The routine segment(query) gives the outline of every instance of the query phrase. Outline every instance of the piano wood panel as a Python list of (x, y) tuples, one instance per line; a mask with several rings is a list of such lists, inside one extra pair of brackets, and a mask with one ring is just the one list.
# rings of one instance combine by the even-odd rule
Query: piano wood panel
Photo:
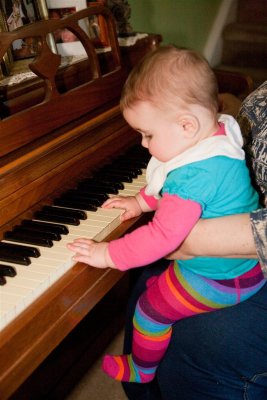
[[(114, 73), (104, 80), (100, 79), (97, 82), (93, 81), (80, 89), (78, 94), (76, 88), (50, 100), (48, 105), (41, 103), (32, 109), (30, 119), (27, 111), (22, 111), (11, 118), (9, 117), (3, 120), (0, 126), (1, 132), (1, 141), (0, 156), (4, 155), (11, 151), (28, 143), (35, 139), (48, 133), (52, 130), (60, 127), (64, 124), (69, 122), (78, 117), (85, 114), (88, 110), (96, 108), (112, 100), (115, 96), (119, 97), (121, 91), (122, 85), (121, 73)], [(11, 128), (13, 133), (11, 138), (9, 134)]]

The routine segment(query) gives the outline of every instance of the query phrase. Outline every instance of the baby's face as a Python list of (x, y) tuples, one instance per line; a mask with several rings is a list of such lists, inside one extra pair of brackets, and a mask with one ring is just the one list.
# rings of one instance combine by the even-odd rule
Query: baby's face
[(160, 161), (165, 162), (171, 159), (184, 151), (189, 147), (187, 141), (184, 136), (182, 127), (179, 124), (175, 114), (173, 111), (163, 111), (148, 101), (140, 101), (130, 107), (125, 109), (123, 113), (125, 119), (131, 127), (142, 135), (142, 146), (148, 149), (149, 153)]

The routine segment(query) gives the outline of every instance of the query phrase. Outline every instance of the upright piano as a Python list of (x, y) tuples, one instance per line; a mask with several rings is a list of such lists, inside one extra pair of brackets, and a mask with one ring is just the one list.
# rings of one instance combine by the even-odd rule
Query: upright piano
[[(113, 191), (126, 194), (135, 192), (142, 186), (146, 159), (146, 154), (141, 152), (138, 143), (138, 136), (127, 125), (123, 119), (118, 105), (122, 86), (132, 66), (147, 52), (160, 44), (160, 35), (149, 35), (137, 41), (133, 46), (119, 47), (114, 21), (108, 8), (100, 6), (82, 10), (61, 20), (45, 20), (24, 26), (14, 31), (0, 33), (0, 60), (16, 39), (36, 38), (37, 55), (28, 65), (34, 76), (15, 85), (0, 85), (0, 92), (0, 322), (0, 399), (63, 399), (67, 392), (121, 326), (123, 315), (122, 305), (126, 302), (129, 282), (128, 274), (109, 269), (97, 269), (80, 263), (74, 264), (65, 244), (78, 234), (99, 240), (115, 239), (143, 221), (136, 219), (120, 224), (118, 210), (104, 211), (100, 206), (105, 195), (112, 195)], [(73, 32), (85, 48), (85, 57), (76, 62), (63, 63), (60, 55), (53, 53), (49, 46), (48, 35), (57, 30), (66, 28)], [(105, 19), (109, 38), (109, 50), (104, 52), (99, 52), (79, 24), (80, 20), (99, 14)]]

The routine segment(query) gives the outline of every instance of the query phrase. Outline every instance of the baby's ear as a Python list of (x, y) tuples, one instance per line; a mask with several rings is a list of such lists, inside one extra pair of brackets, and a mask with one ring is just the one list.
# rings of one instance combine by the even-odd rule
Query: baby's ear
[(198, 132), (200, 127), (199, 119), (192, 114), (182, 114), (184, 115), (180, 115), (178, 119), (178, 122), (184, 133), (185, 137), (189, 138), (193, 138)]

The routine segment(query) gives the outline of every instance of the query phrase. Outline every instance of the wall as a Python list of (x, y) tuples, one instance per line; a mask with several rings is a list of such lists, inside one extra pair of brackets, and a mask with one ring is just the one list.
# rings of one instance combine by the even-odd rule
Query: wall
[(222, 0), (128, 0), (132, 10), (130, 22), (134, 30), (140, 32), (162, 33), (164, 43), (172, 43), (181, 46), (193, 48), (201, 52), (204, 50), (214, 20), (220, 7)]

